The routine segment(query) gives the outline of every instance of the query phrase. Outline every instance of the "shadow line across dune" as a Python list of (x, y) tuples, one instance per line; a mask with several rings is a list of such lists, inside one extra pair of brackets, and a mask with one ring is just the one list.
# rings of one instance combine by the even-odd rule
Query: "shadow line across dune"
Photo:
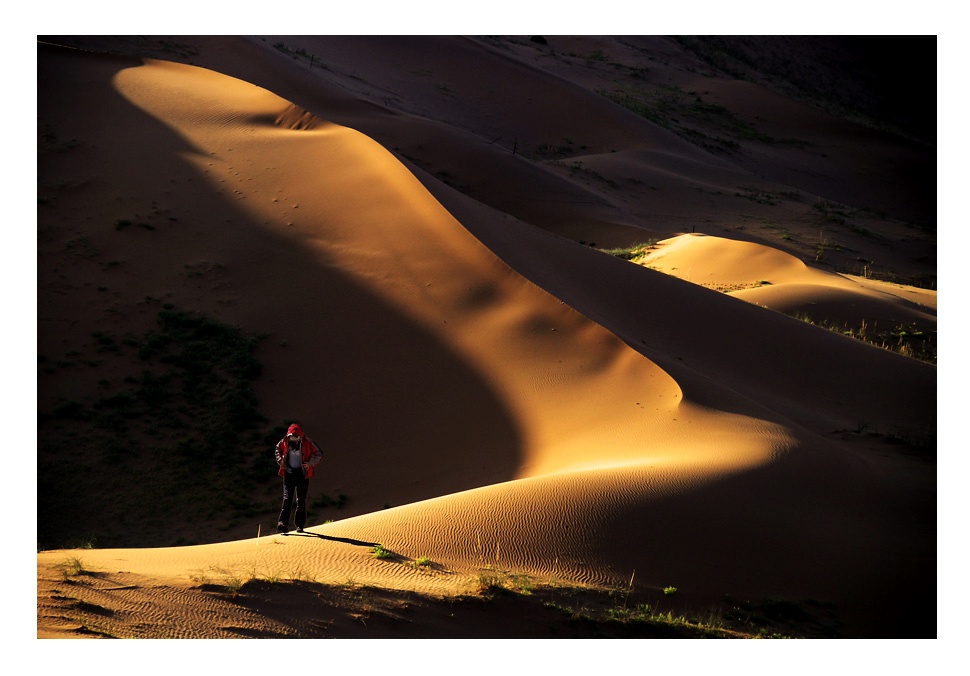
[(283, 534), (284, 537), (301, 537), (316, 538), (333, 542), (338, 542), (361, 547), (375, 547), (380, 543), (370, 542), (349, 538), (331, 536), (305, 531), (303, 532), (291, 532)]
[[(231, 147), (197, 147), (166, 123), (129, 102), (112, 84), (122, 70), (140, 66), (142, 60), (89, 53), (38, 44), (39, 127), (60, 138), (77, 139), (72, 149), (39, 155), (38, 254), (50, 263), (38, 270), (38, 352), (54, 361), (71, 352), (101, 359), (91, 338), (97, 331), (150, 332), (161, 301), (188, 312), (199, 312), (264, 337), (256, 354), (264, 369), (255, 387), (261, 410), (272, 422), (298, 419), (325, 449), (326, 463), (311, 484), (310, 505), (321, 491), (339, 490), (350, 496), (342, 518), (513, 478), (521, 460), (523, 443), (516, 419), (489, 382), (465, 358), (415, 319), (379, 296), (307, 243), (305, 227), (325, 232), (327, 223), (286, 224), (263, 220), (249, 203), (270, 197), (241, 183), (234, 193), (231, 171), (221, 180), (199, 157), (260, 175), (265, 168), (243, 168), (256, 160)], [(99, 480), (83, 481), (73, 466), (78, 457), (53, 420), (38, 423), (47, 462), (39, 468), (38, 484), (44, 495), (56, 498), (40, 504), (38, 541), (49, 545), (91, 532), (101, 546), (136, 547), (172, 545), (172, 522), (181, 524), (179, 535), (207, 542), (244, 537), (255, 528), (250, 516), (234, 530), (213, 529), (227, 520), (228, 503), (205, 517), (184, 509), (192, 500), (160, 482), (160, 472), (137, 472), (141, 490), (101, 507), (97, 497), (121, 465), (96, 452), (84, 458)], [(81, 374), (64, 369), (38, 373), (39, 410), (50, 410), (60, 398), (93, 403), (128, 372), (134, 377), (145, 367), (132, 353), (128, 364), (112, 356), (111, 374), (95, 368)], [(278, 501), (272, 445), (240, 449), (242, 465), (266, 466), (264, 531), (274, 525)], [(138, 462), (157, 462), (173, 439), (151, 438), (139, 447), (124, 440)], [(91, 262), (80, 266), (64, 244), (74, 239), (90, 243)], [(113, 229), (119, 218), (143, 218), (153, 229)], [(91, 167), (98, 167), (98, 181), (79, 181)], [(278, 179), (266, 166), (266, 185)], [(70, 523), (59, 517), (67, 512), (76, 516)]]

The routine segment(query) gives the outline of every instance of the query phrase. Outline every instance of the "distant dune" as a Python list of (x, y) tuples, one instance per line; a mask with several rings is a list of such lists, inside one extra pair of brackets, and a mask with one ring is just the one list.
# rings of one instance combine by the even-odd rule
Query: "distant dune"
[[(551, 620), (496, 606), (491, 621), (457, 610), (462, 622), (443, 622), (432, 604), (415, 617), (397, 594), (449, 603), (497, 588), (612, 590), (678, 613), (751, 618), (748, 629), (811, 637), (936, 638), (936, 517), (936, 204), (925, 173), (936, 161), (936, 148), (906, 120), (880, 118), (860, 89), (855, 100), (831, 101), (768, 68), (745, 80), (690, 41), (663, 37), (159, 37), (41, 37), (38, 42), (38, 402), (41, 449), (38, 471), (38, 637), (433, 637), (527, 635)], [(311, 490), (307, 533), (275, 533), (280, 495), (272, 447), (295, 420), (325, 451)], [(370, 611), (348, 601), (347, 589), (375, 595)], [(830, 61), (819, 60), (817, 78), (834, 77)]]

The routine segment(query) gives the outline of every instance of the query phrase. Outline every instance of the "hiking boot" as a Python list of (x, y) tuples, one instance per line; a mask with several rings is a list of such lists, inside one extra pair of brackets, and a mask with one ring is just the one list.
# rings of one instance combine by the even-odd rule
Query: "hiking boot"
[(298, 533), (302, 533), (304, 532), (304, 528), (302, 526), (298, 526), (296, 530), (297, 530)]
[(278, 531), (282, 533), (288, 533), (289, 531), (288, 527), (282, 522), (278, 522), (277, 527)]

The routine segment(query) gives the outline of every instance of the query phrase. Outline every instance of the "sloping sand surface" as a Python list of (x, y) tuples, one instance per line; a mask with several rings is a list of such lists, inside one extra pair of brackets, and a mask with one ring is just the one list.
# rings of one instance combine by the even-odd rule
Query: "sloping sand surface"
[(695, 235), (684, 235), (657, 243), (656, 247), (637, 260), (640, 264), (709, 288), (716, 289), (755, 304), (836, 327), (877, 329), (881, 326), (890, 329), (898, 327), (916, 329), (936, 333), (936, 292), (862, 277), (848, 276), (811, 268), (791, 255), (759, 244)]
[[(39, 279), (39, 355), (92, 354), (99, 330), (150, 331), (160, 304), (188, 307), (263, 336), (256, 394), (268, 420), (300, 420), (326, 455), (310, 495), (348, 493), (347, 509), (298, 533), (275, 534), (275, 511), (232, 526), (229, 537), (205, 530), (205, 519), (179, 527), (192, 546), (55, 550), (38, 552), (38, 636), (71, 631), (41, 608), (65, 583), (64, 561), (81, 558), (85, 570), (119, 582), (118, 593), (180, 636), (176, 609), (190, 589), (249, 580), (361, 585), (442, 596), (472, 593), (485, 573), (526, 575), (540, 582), (677, 591), (687, 606), (706, 607), (734, 599), (784, 599), (830, 609), (838, 636), (932, 636), (913, 616), (934, 611), (922, 583), (935, 569), (935, 465), (893, 447), (936, 430), (935, 367), (783, 315), (801, 311), (818, 321), (916, 324), (935, 333), (936, 292), (823, 271), (763, 242), (683, 233), (684, 214), (671, 205), (700, 184), (728, 189), (745, 170), (527, 60), (467, 39), (314, 39), (298, 44), (328, 64), (327, 84), (307, 89), (308, 75), (266, 44), (208, 39), (226, 50), (206, 53), (210, 68), (38, 45), (40, 153), (38, 245), (53, 264)], [(124, 375), (97, 368), (50, 369), (38, 394), (42, 412), (116, 384)], [(654, 233), (660, 239), (639, 266), (596, 249), (645, 240)], [(536, 158), (576, 128), (592, 130), (564, 157)], [(237, 634), (262, 635), (277, 626), (247, 614)], [(210, 67), (220, 59), (252, 75), (240, 80)], [(166, 524), (126, 524), (156, 536)], [(427, 78), (422, 70), (430, 58), (445, 64)], [(674, 196), (648, 199), (667, 180)], [(267, 475), (275, 474), (270, 446), (263, 450)], [(157, 585), (180, 591), (144, 598)], [(275, 481), (264, 488), (272, 505), (279, 488)], [(183, 612), (196, 616), (216, 610), (194, 606)], [(623, 185), (623, 172), (643, 183)]]

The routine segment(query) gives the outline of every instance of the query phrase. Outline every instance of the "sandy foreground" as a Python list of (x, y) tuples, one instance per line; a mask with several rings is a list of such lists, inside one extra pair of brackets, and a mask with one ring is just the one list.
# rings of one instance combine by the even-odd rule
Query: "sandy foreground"
[[(936, 332), (935, 238), (911, 223), (935, 211), (899, 177), (844, 169), (842, 159), (877, 167), (884, 156), (931, 151), (848, 123), (755, 85), (713, 78), (705, 92), (728, 108), (764, 96), (765, 128), (793, 119), (805, 145), (752, 144), (742, 158), (705, 149), (593, 92), (598, 58), (572, 66), (520, 39), (504, 47), (473, 39), (286, 38), (209, 38), (136, 40), (100, 43), (50, 39), (38, 42), (38, 249), (38, 352), (54, 365), (39, 371), (39, 410), (118, 386), (122, 372), (59, 364), (96, 353), (98, 332), (148, 331), (165, 303), (260, 333), (258, 404), (270, 421), (299, 420), (326, 453), (310, 492), (346, 492), (347, 509), (329, 511), (300, 534), (274, 534), (279, 486), (269, 481), (266, 513), (217, 531), (210, 515), (178, 523), (136, 516), (111, 536), (125, 546), (43, 549), (37, 553), (37, 637), (228, 638), (263, 637), (550, 637), (553, 619), (500, 598), (490, 613), (471, 603), (489, 583), (548, 590), (624, 590), (644, 602), (695, 615), (783, 601), (815, 637), (936, 637), (936, 365), (844, 334), (849, 330)], [(605, 41), (560, 47), (607, 54), (625, 67), (651, 48), (687, 58), (674, 42)], [(104, 495), (77, 498), (78, 531), (97, 523)], [(649, 241), (645, 255), (629, 261), (602, 251)], [(267, 475), (276, 473), (270, 447), (244, 451), (265, 456)], [(243, 451), (201, 446), (233, 463)], [(128, 484), (113, 499), (140, 490)], [(143, 526), (146, 546), (131, 535)]]

